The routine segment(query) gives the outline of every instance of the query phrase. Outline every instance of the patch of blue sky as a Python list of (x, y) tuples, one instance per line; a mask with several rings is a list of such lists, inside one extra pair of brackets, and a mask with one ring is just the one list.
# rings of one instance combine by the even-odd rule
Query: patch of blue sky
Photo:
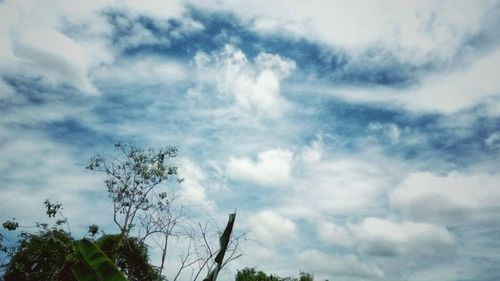
[(56, 101), (64, 101), (70, 99), (69, 103), (75, 100), (81, 99), (79, 100), (86, 99), (79, 90), (72, 86), (64, 83), (59, 84), (50, 82), (50, 81), (43, 77), (34, 77), (21, 74), (17, 75), (9, 76), (4, 79), (14, 90), (17, 94), (14, 98), (6, 101), (8, 102), (16, 103), (18, 105), (41, 105)]
[[(98, 143), (113, 143), (114, 135), (110, 132), (97, 131), (87, 126), (79, 120), (74, 118), (67, 118), (67, 119), (41, 124), (37, 126), (39, 130), (49, 133), (48, 134), (54, 142), (75, 147), (90, 149), (95, 148)], [(109, 144), (108, 147), (112, 147)]]
[(47, 92), (56, 90), (60, 92), (65, 91), (62, 89), (51, 87), (46, 84), (41, 77), (29, 77), (18, 75), (14, 77), (8, 77), (4, 80), (21, 96), (22, 96), (27, 104), (44, 104), (47, 100)]
[[(222, 192), (215, 190), (210, 198), (213, 198), (219, 208), (224, 209), (228, 209), (235, 208), (239, 211), (252, 213), (256, 210), (260, 210), (274, 206), (278, 206), (281, 200), (283, 189), (270, 187), (263, 187), (258, 184), (238, 181), (229, 180), (225, 183), (230, 190), (230, 192)], [(208, 190), (208, 194), (210, 195), (210, 190)]]
[[(448, 117), (437, 114), (418, 114), (407, 112), (401, 109), (371, 104), (353, 104), (332, 98), (320, 100), (313, 98), (311, 103), (305, 105), (317, 109), (297, 118), (306, 118), (312, 129), (304, 136), (309, 138), (317, 132), (321, 132), (338, 136), (344, 140), (336, 143), (334, 148), (353, 152), (363, 148), (366, 144), (365, 139), (372, 136), (376, 133), (369, 130), (370, 124), (389, 124), (394, 125), (401, 140), (396, 143), (392, 143), (381, 136), (379, 144), (385, 146), (385, 152), (389, 155), (400, 157), (409, 161), (414, 160), (416, 161), (431, 158), (438, 162), (447, 163), (457, 168), (465, 168), (478, 162), (491, 155), (492, 148), (485, 144), (485, 139), (493, 133), (500, 130), (498, 118), (483, 118), (476, 121), (468, 128), (465, 134), (461, 128), (444, 128), (442, 124), (443, 119), (450, 119), (454, 117)], [(417, 142), (405, 141), (405, 138), (412, 138), (417, 137), (421, 140)]]

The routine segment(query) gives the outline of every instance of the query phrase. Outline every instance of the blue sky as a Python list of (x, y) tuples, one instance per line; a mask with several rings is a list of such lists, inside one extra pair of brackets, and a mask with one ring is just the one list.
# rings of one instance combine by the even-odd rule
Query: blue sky
[(15, 217), (20, 221), (42, 220), (43, 199), (52, 198), (64, 204), (75, 230), (94, 223), (112, 231), (107, 219), (111, 210), (101, 177), (84, 170), (86, 160), (97, 152), (110, 151), (114, 142), (132, 142), (145, 147), (177, 146), (180, 151), (177, 161), (185, 181), (177, 188), (182, 200), (197, 213), (224, 221), (229, 211), (238, 210), (236, 227), (250, 232), (252, 240), (244, 245), (245, 255), (230, 267), (222, 277), (229, 281), (238, 269), (248, 266), (283, 276), (297, 274), (300, 270), (314, 273), (318, 280), (499, 280), (500, 190), (500, 81), (497, 76), (500, 59), (500, 1), (226, 1), (9, 1), (0, 1), (0, 172), (1, 220)]

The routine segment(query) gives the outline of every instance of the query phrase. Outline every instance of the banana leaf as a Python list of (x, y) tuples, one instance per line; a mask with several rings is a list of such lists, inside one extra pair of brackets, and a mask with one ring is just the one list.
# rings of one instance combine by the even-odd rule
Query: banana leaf
[(217, 255), (214, 260), (216, 264), (215, 263), (215, 268), (210, 272), (208, 274), (204, 281), (216, 281), (219, 272), (222, 266), (225, 253), (227, 249), (228, 245), (230, 241), (230, 236), (232, 232), (233, 227), (236, 215), (236, 213), (231, 213), (233, 214), (229, 214), (229, 219), (225, 229), (219, 239), (220, 245), (220, 249)]
[(80, 255), (81, 255), (78, 261), (73, 265), (72, 270), (76, 278), (80, 281), (128, 281), (120, 271), (106, 255), (90, 241), (86, 239), (82, 239), (77, 245), (77, 249)]

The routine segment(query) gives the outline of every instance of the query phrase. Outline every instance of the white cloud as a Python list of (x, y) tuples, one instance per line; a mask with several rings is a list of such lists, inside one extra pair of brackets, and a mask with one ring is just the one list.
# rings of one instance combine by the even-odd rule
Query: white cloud
[(486, 99), (500, 95), (500, 81), (496, 78), (495, 73), (496, 68), (500, 62), (500, 50), (498, 50), (478, 59), (463, 70), (459, 70), (423, 80), (422, 87), (412, 90), (408, 93), (406, 107), (441, 112), (454, 112), (468, 108)]
[(461, 49), (462, 44), (470, 35), (479, 31), (487, 14), (493, 10), (494, 1), (481, 1), (477, 2), (461, 1), (441, 1), (435, 0), (404, 2), (395, 0), (379, 1), (358, 1), (354, 2), (338, 1), (276, 1), (262, 0), (243, 3), (228, 1), (214, 1), (208, 2), (192, 1), (199, 5), (214, 9), (230, 10), (238, 15), (247, 22), (257, 31), (267, 34), (277, 34), (290, 33), (294, 36), (315, 40), (344, 49), (354, 54), (359, 53), (374, 47), (379, 47), (392, 53), (401, 60), (417, 63), (429, 62), (436, 59), (444, 60), (453, 58)]
[(302, 252), (298, 255), (298, 259), (301, 263), (301, 268), (303, 267), (308, 272), (320, 275), (328, 279), (338, 279), (339, 276), (350, 276), (359, 278), (378, 279), (384, 277), (384, 272), (380, 269), (378, 267), (366, 264), (359, 260), (357, 256), (353, 255), (345, 255), (341, 256), (335, 255), (330, 255), (315, 249), (309, 249)]
[(319, 162), (321, 160), (323, 153), (323, 146), (324, 146), (322, 137), (319, 135), (316, 140), (313, 141), (310, 145), (305, 147), (302, 151), (302, 159), (305, 163), (310, 164)]
[(57, 31), (49, 29), (38, 29), (25, 32), (21, 32), (14, 40), (14, 53), (18, 62), (17, 66), (19, 67), (21, 72), (27, 72), (30, 76), (39, 77), (43, 77), (55, 85), (65, 84), (74, 86), (85, 93), (90, 94), (96, 94), (97, 90), (89, 80), (87, 63), (85, 59), (86, 54), (84, 48), (63, 34)]
[(336, 224), (330, 222), (324, 221), (320, 221), (317, 226), (317, 232), (319, 236), (324, 243), (332, 245), (336, 245), (344, 247), (348, 247), (352, 246), (353, 242), (353, 238), (349, 232), (344, 226), (340, 226)]
[(391, 163), (381, 158), (372, 159), (358, 155), (359, 156), (326, 157), (322, 161), (315, 163), (297, 163), (294, 175), (290, 190), (283, 196), (280, 210), (287, 215), (303, 218), (309, 220), (327, 214), (351, 214), (355, 212), (363, 212), (377, 207), (379, 203), (378, 199), (385, 193), (392, 177), (397, 178), (398, 174), (388, 172), (395, 163)]
[(5, 198), (0, 206), (1, 221), (15, 217), (22, 225), (30, 225), (35, 221), (49, 221), (44, 211), (43, 202), (48, 199), (62, 203), (64, 207), (64, 215), (68, 217), (73, 231), (79, 234), (85, 231), (88, 225), (94, 223), (104, 226), (106, 222), (112, 215), (110, 206), (101, 201), (91, 199), (92, 195), (105, 198), (106, 189), (100, 175), (86, 172), (84, 166), (79, 164), (86, 160), (80, 158), (66, 146), (53, 143), (43, 135), (30, 133), (20, 133), (16, 131), (1, 129), (1, 133), (4, 141), (0, 147), (0, 154), (2, 158), (0, 165), (0, 173), (2, 177), (2, 198)]
[(407, 88), (397, 89), (380, 87), (378, 88), (364, 88), (354, 87), (346, 89), (334, 89), (330, 92), (352, 102), (383, 102), (404, 107), (409, 110), (419, 112), (434, 112), (448, 114), (455, 113), (472, 107), (476, 105), (499, 97), (500, 93), (500, 81), (496, 78), (495, 73), (496, 68), (500, 63), (500, 49), (499, 49), (475, 59), (467, 65), (461, 65), (459, 69), (455, 69), (451, 71), (436, 73), (431, 76), (425, 77), (416, 85)]
[[(117, 10), (122, 11), (131, 17), (145, 16), (164, 24), (171, 18), (179, 18), (181, 25), (173, 36), (180, 36), (186, 33), (198, 31), (204, 29), (200, 23), (182, 16), (185, 10), (184, 4), (179, 1), (143, 1), (139, 4), (135, 1), (89, 1), (74, 3), (51, 0), (41, 3), (37, 1), (4, 1), (0, 7), (0, 14), (2, 21), (0, 28), (0, 35), (3, 39), (0, 43), (0, 58), (4, 62), (0, 68), (0, 76), (7, 77), (19, 75), (42, 79), (54, 87), (67, 86), (73, 87), (86, 94), (94, 95), (99, 93), (93, 72), (95, 67), (101, 68), (113, 62), (115, 56), (108, 42), (112, 32), (111, 24), (105, 20), (102, 11), (107, 10)], [(117, 42), (123, 45), (131, 46), (150, 43), (162, 43), (159, 38), (140, 25), (132, 23), (132, 35), (122, 38), (125, 42)], [(126, 72), (131, 69), (121, 69)]]
[(271, 210), (263, 210), (250, 217), (247, 222), (252, 235), (256, 237), (257, 241), (269, 246), (270, 245), (276, 245), (282, 243), (289, 243), (292, 241), (297, 239), (297, 232), (295, 224), (290, 220)]
[(201, 207), (205, 211), (211, 211), (214, 209), (215, 203), (207, 198), (205, 191), (205, 187), (204, 183), (206, 179), (206, 176), (202, 169), (195, 163), (191, 160), (186, 158), (182, 158), (180, 162), (179, 167), (179, 174), (184, 180), (180, 185), (181, 190), (180, 193), (180, 198), (183, 202), (182, 203), (190, 206)]
[(498, 186), (499, 179), (498, 175), (479, 174), (471, 175), (461, 174), (457, 172), (452, 172), (445, 176), (438, 176), (424, 171), (424, 173), (414, 173), (410, 175), (394, 190), (389, 195), (389, 199), (392, 207), (414, 216), (428, 218), (446, 216), (458, 217), (481, 215), (491, 215), (500, 209), (500, 190)]
[(138, 15), (147, 16), (160, 21), (168, 20), (169, 18), (178, 17), (186, 10), (182, 2), (183, 1), (173, 0), (166, 1), (146, 0), (140, 1), (140, 2), (132, 0), (128, 0), (124, 1), (112, 1), (113, 5), (114, 6), (130, 13)]
[(426, 223), (420, 223), (408, 221), (394, 222), (390, 220), (375, 218), (365, 218), (361, 223), (348, 225), (348, 229), (355, 239), (355, 244), (362, 252), (374, 255), (398, 255), (402, 254), (409, 255), (437, 255), (445, 253), (451, 249), (455, 244), (455, 240), (445, 227)]
[[(11, 10), (5, 2), (3, 5), (0, 5), (0, 18), (2, 18), (2, 24), (0, 24), (0, 36), (2, 39), (0, 42), (0, 58), (5, 64), (5, 60), (12, 59), (14, 56), (11, 46), (12, 42), (10, 34), (10, 26), (16, 23), (17, 19), (17, 13)], [(4, 70), (3, 68), (0, 64), (0, 69)]]
[(221, 94), (232, 98), (237, 106), (243, 110), (257, 114), (257, 116), (279, 116), (285, 109), (287, 105), (285, 100), (280, 95), (280, 84), (281, 80), (288, 76), (295, 68), (295, 63), (289, 59), (283, 58), (278, 55), (265, 53), (261, 53), (255, 58), (253, 62), (250, 62), (242, 51), (230, 45), (226, 45), (222, 51), (209, 55), (202, 52), (198, 52), (193, 60), (199, 71), (201, 80), (208, 82), (213, 79), (217, 81), (216, 85), (218, 90)]
[(291, 177), (293, 154), (291, 151), (280, 149), (271, 149), (258, 154), (256, 160), (246, 157), (230, 157), (227, 163), (227, 173), (229, 177), (233, 179), (254, 182), (263, 185), (279, 186), (288, 183)]
[[(21, 75), (43, 79), (55, 86), (71, 86), (87, 94), (94, 94), (98, 92), (91, 80), (89, 73), (89, 65), (87, 60), (90, 55), (82, 46), (58, 30), (60, 22), (65, 12), (77, 12), (68, 9), (66, 5), (58, 5), (53, 2), (40, 4), (35, 1), (8, 1), (0, 7), (0, 14), (7, 14), (6, 21), (0, 31), (4, 42), (0, 49), (0, 56), (6, 64), (0, 68), (0, 75), (4, 76)], [(35, 13), (38, 17), (32, 17)]]
[(175, 61), (169, 60), (159, 57), (147, 57), (138, 59), (124, 60), (117, 62), (112, 65), (106, 66), (98, 69), (93, 73), (100, 81), (113, 81), (113, 83), (119, 82), (126, 84), (167, 84), (182, 81), (188, 76), (188, 71), (186, 67), (180, 63)]
[(367, 254), (377, 256), (398, 256), (403, 255), (407, 256), (416, 255), (440, 255), (449, 252), (455, 245), (455, 239), (452, 235), (445, 227), (433, 224), (407, 221), (396, 222), (391, 220), (371, 217), (367, 217), (358, 223), (348, 223), (345, 225), (339, 225), (326, 221), (320, 221), (317, 225), (317, 231), (319, 236), (324, 243), (331, 245), (335, 245), (350, 249), (357, 249), (357, 251)]

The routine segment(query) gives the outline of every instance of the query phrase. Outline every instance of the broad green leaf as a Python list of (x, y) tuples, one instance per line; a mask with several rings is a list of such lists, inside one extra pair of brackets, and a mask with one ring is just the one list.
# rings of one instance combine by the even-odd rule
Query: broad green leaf
[(73, 274), (78, 281), (101, 281), (95, 272), (81, 256), (79, 260), (71, 267)]
[[(90, 241), (85, 239), (83, 239), (78, 243), (77, 247), (83, 258), (90, 268), (97, 276), (99, 281), (128, 281), (125, 277), (120, 271), (106, 255)], [(96, 279), (83, 279), (88, 281)]]

